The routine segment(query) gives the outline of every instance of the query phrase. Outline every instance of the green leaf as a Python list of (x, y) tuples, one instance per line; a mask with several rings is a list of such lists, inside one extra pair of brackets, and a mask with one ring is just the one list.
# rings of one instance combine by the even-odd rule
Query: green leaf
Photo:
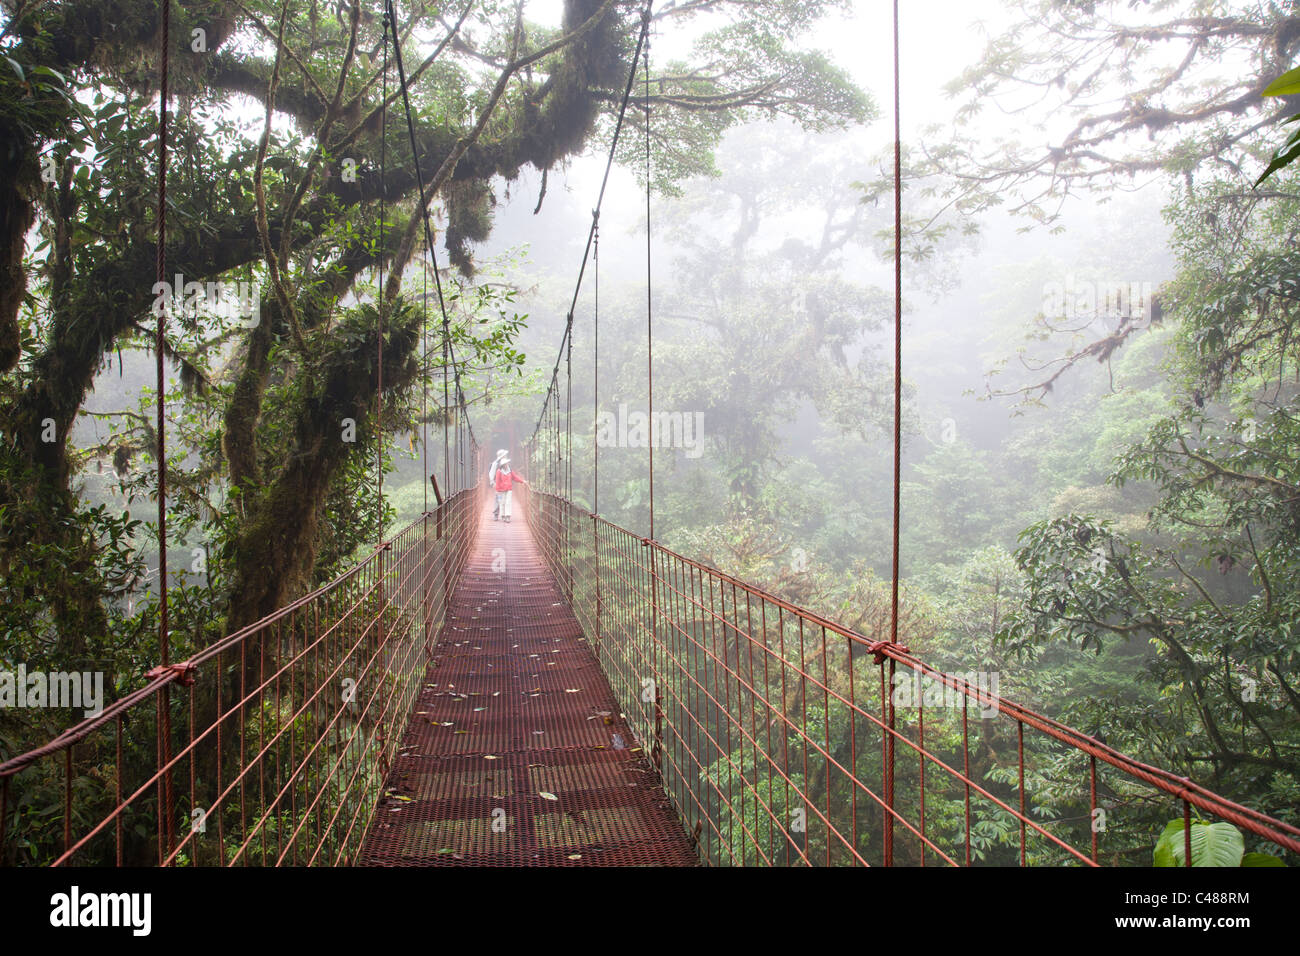
[(1253, 852), (1244, 854), (1240, 865), (1243, 867), (1286, 867), (1285, 863), (1277, 857), (1263, 853)]
[[(1192, 867), (1237, 867), (1241, 865), (1244, 852), (1244, 842), (1241, 832), (1234, 826), (1225, 822), (1211, 823), (1193, 821), (1191, 832)], [(1153, 856), (1153, 865), (1159, 867), (1185, 866), (1184, 820), (1178, 819), (1169, 822), (1156, 844)]]
[(1300, 133), (1294, 134), (1288, 141), (1275, 155), (1267, 168), (1255, 183), (1256, 188), (1275, 172), (1285, 167), (1300, 157)]
[(1273, 81), (1263, 92), (1262, 96), (1280, 96), (1300, 93), (1300, 66), (1285, 73)]
[(55, 78), (63, 85), (67, 86), (67, 80), (65, 75), (49, 67), (43, 66), (36, 66), (30, 72), (30, 76), (50, 76)]

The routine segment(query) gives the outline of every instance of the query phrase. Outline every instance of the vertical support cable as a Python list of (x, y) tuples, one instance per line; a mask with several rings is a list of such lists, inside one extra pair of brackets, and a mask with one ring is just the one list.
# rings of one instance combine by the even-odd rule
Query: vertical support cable
[(422, 538), (420, 559), (422, 600), (422, 614), (426, 662), (432, 660), (430, 605), (431, 576), (429, 565), (431, 546), (428, 533), (429, 527), (428, 494), (429, 487), (428, 446), (428, 300), (427, 296), (428, 276), (428, 249), (427, 236), (422, 246), (421, 261), (422, 292), (421, 299), (421, 416), (420, 420), (421, 436), (422, 479), (421, 483), (423, 499), (422, 516)]
[[(902, 278), (901, 255), (902, 232), (900, 49), (899, 0), (893, 1), (894, 132), (894, 245), (895, 324), (892, 525), (892, 561), (890, 643), (898, 643), (900, 555), (900, 521), (902, 364)], [(892, 865), (893, 835), (893, 720), (883, 732), (886, 736), (888, 760), (886, 769), (887, 801), (884, 840), (886, 865)]]
[(599, 210), (593, 210), (593, 271), (594, 293), (593, 324), (593, 441), (592, 445), (593, 467), (592, 531), (593, 535), (593, 563), (595, 583), (595, 653), (599, 664), (601, 640), (602, 606), (599, 542), (599, 473), (598, 469), (599, 457), (598, 429), (599, 409)]
[(654, 726), (655, 740), (653, 761), (657, 771), (662, 771), (662, 722), (661, 691), (658, 681), (659, 669), (657, 665), (658, 633), (658, 613), (657, 550), (652, 543), (655, 539), (654, 518), (654, 447), (656, 440), (653, 394), (653, 337), (651, 231), (651, 161), (650, 40), (649, 36), (650, 6), (644, 11), (645, 131), (645, 156), (646, 250), (647, 352), (647, 414), (650, 432), (648, 444), (649, 484), (649, 537), (645, 544), (649, 545), (652, 622), (651, 641), (652, 670), (655, 675)]
[(448, 442), (449, 389), (450, 346), (449, 335), (449, 320), (444, 308), (443, 315), (443, 400), (442, 414), (444, 457), (444, 475), (449, 493), (454, 493), (450, 473), (450, 448)]
[(422, 338), (421, 388), (422, 392), (421, 415), (421, 437), (422, 469), (423, 511), (427, 516), (428, 508), (428, 424), (428, 345), (427, 340), (428, 326), (427, 308), (428, 250), (426, 238), (423, 248), (421, 260), (422, 290), (421, 302), (422, 316), (421, 334)]
[[(164, 332), (170, 301), (157, 314), (155, 347), (156, 369), (156, 459), (158, 467), (158, 520), (160, 601), (159, 606), (159, 639), (161, 664), (169, 664), (168, 593), (168, 575), (166, 531), (165, 392)], [(157, 283), (166, 282), (166, 218), (167, 128), (168, 124), (170, 0), (163, 0), (161, 18), (160, 95), (158, 137), (158, 197), (156, 261)], [(175, 290), (177, 296), (182, 290)]]
[[(565, 506), (562, 510), (563, 522), (563, 544), (566, 562), (566, 592), (569, 603), (573, 601), (573, 585), (575, 573), (574, 556), (569, 533), (569, 519), (571, 504), (573, 499), (572, 478), (573, 463), (572, 446), (572, 365), (573, 336), (570, 328), (566, 365), (566, 403), (565, 424), (566, 428), (565, 443)], [(573, 315), (570, 311), (568, 321), (572, 327)]]
[(894, 240), (895, 320), (893, 466), (893, 496), (891, 611), (891, 642), (897, 643), (898, 636), (900, 530), (901, 422), (902, 380), (901, 372), (902, 352), (902, 281), (901, 258), (902, 226), (901, 177), (901, 135), (899, 77), (899, 1), (894, 0), (894, 122), (895, 132), (894, 155), (894, 183), (895, 203)]
[(380, 194), (379, 203), (378, 283), (377, 287), (378, 309), (377, 381), (376, 400), (377, 417), (376, 426), (377, 460), (376, 494), (378, 506), (377, 519), (377, 547), (382, 547), (384, 529), (383, 512), (383, 350), (385, 297), (383, 275), (385, 202), (386, 194), (386, 112), (388, 81), (388, 48), (390, 21), (386, 11), (383, 17), (383, 95), (380, 124), (381, 130)]
[(599, 210), (594, 210), (593, 215), (594, 249), (593, 256), (594, 303), (593, 320), (593, 442), (592, 446), (593, 462), (593, 514), (599, 514), (599, 460), (598, 429), (599, 407), (599, 226)]
[[(168, 301), (156, 316), (156, 459), (158, 471), (159, 612), (158, 635), (161, 665), (169, 664), (170, 649), (166, 506), (165, 385), (164, 337), (167, 313), (170, 306)], [(166, 235), (167, 105), (169, 90), (170, 0), (162, 0), (161, 12), (160, 91), (158, 138), (158, 197), (156, 263), (156, 282), (166, 282)], [(164, 772), (160, 794), (159, 818), (166, 821), (160, 828), (160, 861), (173, 847), (173, 794), (171, 769)], [(159, 745), (157, 755), (159, 768), (170, 765), (170, 712), (169, 687), (165, 684), (159, 692)], [(67, 772), (70, 787), (72, 766), (69, 746)]]
[(644, 64), (645, 68), (645, 162), (646, 184), (646, 245), (647, 305), (647, 351), (648, 417), (650, 432), (649, 449), (649, 537), (653, 540), (655, 536), (654, 521), (654, 463), (655, 423), (653, 400), (653, 352), (651, 230), (651, 143), (650, 136), (651, 114), (650, 89), (650, 42), (648, 28), (650, 17), (650, 9), (648, 5), (643, 14), (645, 22)]
[[(565, 445), (565, 477), (566, 499), (572, 502), (572, 360), (573, 338), (571, 330), (568, 342), (566, 365), (566, 405), (565, 422), (566, 426)], [(574, 315), (570, 312), (568, 320), (571, 329)]]

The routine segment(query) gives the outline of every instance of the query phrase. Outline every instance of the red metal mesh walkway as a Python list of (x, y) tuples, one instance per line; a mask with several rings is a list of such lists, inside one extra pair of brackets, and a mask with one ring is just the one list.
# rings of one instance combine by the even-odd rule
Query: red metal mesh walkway
[(363, 865), (421, 866), (426, 865), (696, 865), (697, 857), (642, 750), (621, 715), (608, 684), (552, 574), (545, 568), (524, 521), (496, 522), (485, 509), (477, 542), (452, 599), (448, 619), (358, 862)]

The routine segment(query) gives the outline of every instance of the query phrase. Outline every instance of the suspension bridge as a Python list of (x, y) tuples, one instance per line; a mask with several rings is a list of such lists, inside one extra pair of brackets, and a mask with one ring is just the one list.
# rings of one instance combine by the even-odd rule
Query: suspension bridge
[[(1137, 820), (1183, 819), (1184, 864), (1192, 865), (1192, 817), (1229, 822), (1288, 860), (1300, 853), (1300, 830), (1005, 698), (978, 681), (933, 668), (898, 640), (898, 476), (901, 392), (901, 266), (896, 265), (894, 560), (891, 616), (878, 633), (861, 634), (667, 547), (655, 538), (652, 447), (650, 525), (645, 536), (608, 521), (599, 511), (599, 458), (595, 459), (592, 509), (576, 502), (573, 488), (572, 357), (578, 296), (590, 263), (598, 290), (600, 207), (640, 64), (648, 66), (647, 5), (562, 340), (537, 427), (517, 455), (534, 484), (518, 491), (519, 522), (493, 522), (483, 482), (486, 460), (471, 428), (433, 251), (425, 181), (410, 133), (444, 333), (444, 467), (420, 516), (331, 582), (177, 663), (167, 655), (165, 492), (160, 468), (161, 659), (139, 687), (47, 743), (0, 764), (0, 860), (28, 861), (33, 788), (58, 789), (61, 805), (38, 821), (55, 865), (194, 866), (1061, 865), (1146, 864), (1158, 833)], [(647, 385), (653, 421), (652, 265), (647, 227)], [(160, 118), (160, 209), (165, 209), (166, 56)], [(160, 461), (164, 430), (162, 349), (158, 349)], [(411, 132), (401, 48), (395, 47), (397, 72)], [(895, 189), (896, 237), (901, 234), (901, 194)], [(592, 347), (599, 348), (597, 291)], [(159, 275), (166, 273), (160, 220)], [(385, 37), (397, 23), (389, 2)], [(919, 689), (900, 703), (898, 687)]]

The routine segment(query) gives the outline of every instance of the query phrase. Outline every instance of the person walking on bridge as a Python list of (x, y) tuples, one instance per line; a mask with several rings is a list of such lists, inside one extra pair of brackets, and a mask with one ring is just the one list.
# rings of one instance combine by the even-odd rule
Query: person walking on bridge
[(494, 465), (495, 470), (494, 487), (496, 492), (497, 510), (494, 514), (494, 520), (498, 516), (507, 523), (511, 522), (512, 504), (512, 493), (514, 484), (529, 484), (521, 476), (510, 468), (510, 460), (508, 456), (498, 460)]
[[(508, 452), (504, 448), (497, 451), (496, 457), (490, 467), (488, 477), (489, 486), (495, 491), (496, 489), (496, 480), (497, 472), (503, 460), (508, 460)], [(502, 495), (498, 492), (495, 499), (493, 515), (493, 520), (499, 520)]]

